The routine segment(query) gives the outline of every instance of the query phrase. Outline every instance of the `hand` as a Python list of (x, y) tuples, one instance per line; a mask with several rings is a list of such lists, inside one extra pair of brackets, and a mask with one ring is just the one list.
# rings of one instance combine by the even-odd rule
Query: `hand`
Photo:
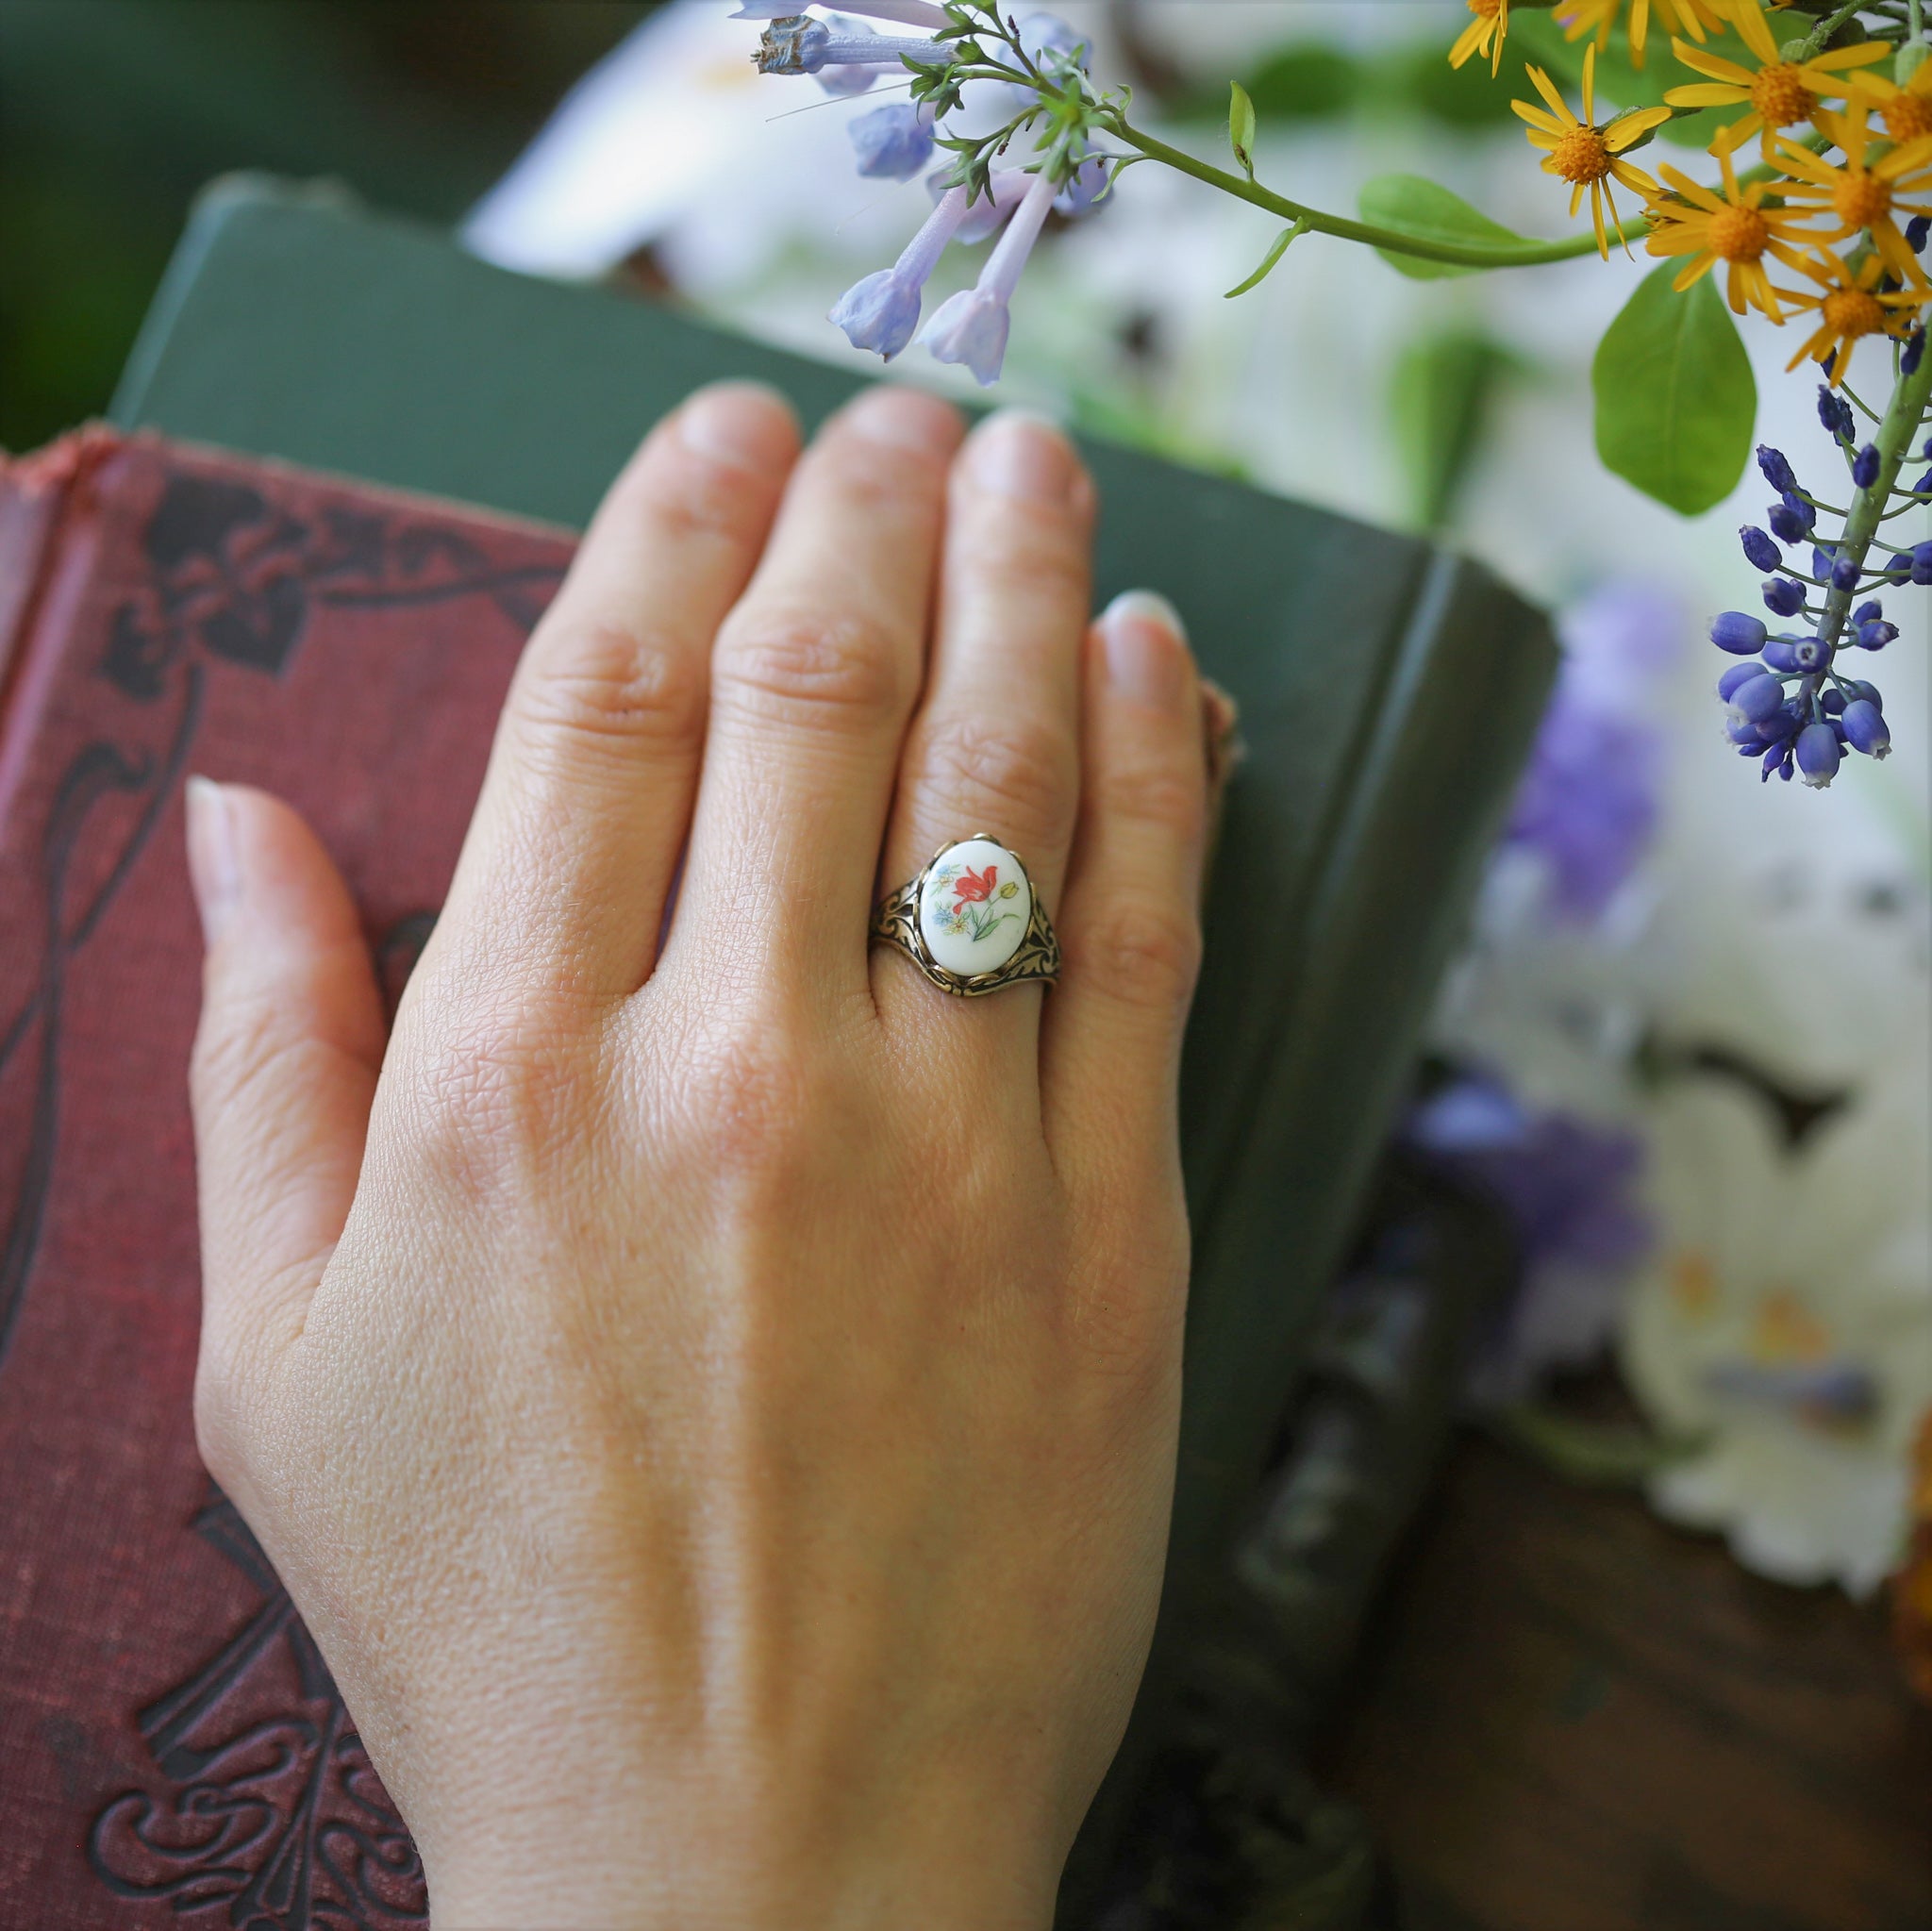
[[(656, 430), (615, 486), (518, 672), (448, 902), (389, 1039), (356, 912), (333, 866), (294, 813), (258, 791), (194, 784), (190, 854), (210, 946), (194, 1072), (206, 1304), (195, 1411), (204, 1456), (284, 1576), (425, 1858), (438, 1929), (1045, 1926), (1065, 1853), (1123, 1730), (1151, 1636), (1170, 1508), (1188, 1248), (1174, 1112), (1208, 803), (1201, 684), (1158, 599), (1127, 599), (1089, 631), (1091, 485), (1059, 435), (1024, 417), (996, 418), (965, 441), (954, 410), (905, 390), (862, 394), (801, 456), (791, 418), (762, 390), (705, 391)], [(1025, 857), (1066, 950), (1062, 984), (955, 1001), (866, 938), (876, 891), (910, 877), (943, 843), (985, 828)]]

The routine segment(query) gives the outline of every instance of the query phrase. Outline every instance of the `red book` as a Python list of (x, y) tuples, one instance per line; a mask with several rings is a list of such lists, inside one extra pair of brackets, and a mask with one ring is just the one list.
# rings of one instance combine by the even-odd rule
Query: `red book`
[(445, 892), (516, 655), (567, 565), (575, 540), (561, 531), (161, 441), (92, 430), (0, 471), (0, 1460), (8, 1487), (0, 1530), (0, 1926), (6, 1931), (116, 1931), (201, 1923), (262, 1931), (379, 1931), (425, 1922), (425, 1887), (412, 1845), (368, 1763), (321, 1657), (248, 1531), (201, 1467), (190, 1416), (200, 1297), (186, 1067), (197, 1009), (201, 942), (185, 871), (180, 790), (191, 770), (273, 789), (306, 814), (349, 878), (393, 991)]

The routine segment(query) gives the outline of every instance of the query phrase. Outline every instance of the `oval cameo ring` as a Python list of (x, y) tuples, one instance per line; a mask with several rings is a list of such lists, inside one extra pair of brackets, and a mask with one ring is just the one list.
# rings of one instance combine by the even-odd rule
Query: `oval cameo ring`
[(872, 939), (903, 952), (934, 986), (956, 997), (977, 997), (1028, 982), (1055, 982), (1062, 965), (1058, 942), (1019, 856), (984, 833), (945, 846), (920, 874), (881, 901), (872, 924)]

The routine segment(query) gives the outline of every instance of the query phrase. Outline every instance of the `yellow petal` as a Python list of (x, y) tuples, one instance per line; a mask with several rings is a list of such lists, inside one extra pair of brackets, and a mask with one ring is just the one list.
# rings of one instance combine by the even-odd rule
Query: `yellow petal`
[(1530, 79), (1561, 125), (1566, 127), (1577, 125), (1575, 117), (1549, 78), (1546, 73), (1537, 67), (1526, 65), (1525, 70)]
[(1725, 201), (1670, 164), (1664, 162), (1659, 170), (1662, 178), (1674, 191), (1697, 206), (1712, 213), (1722, 212), (1726, 205)]
[(1513, 111), (1524, 122), (1555, 136), (1566, 132), (1566, 125), (1527, 103), (1513, 100), (1510, 105)]
[(1895, 51), (1890, 44), (1883, 42), (1868, 42), (1850, 47), (1833, 50), (1811, 58), (1804, 66), (1829, 72), (1866, 66), (1892, 58)]
[(1597, 46), (1593, 44), (1587, 50), (1582, 77), (1583, 118), (1586, 123), (1594, 125), (1594, 104), (1593, 93)]
[(1777, 44), (1757, 0), (1732, 0), (1731, 16), (1733, 25), (1760, 62), (1769, 65), (1778, 58)]
[(1666, 103), (1673, 107), (1703, 108), (1746, 102), (1751, 98), (1749, 87), (1707, 82), (1689, 85), (1669, 90), (1664, 96)]
[(1606, 147), (1612, 153), (1621, 153), (1647, 132), (1672, 118), (1668, 108), (1658, 107), (1619, 117), (1603, 131)]

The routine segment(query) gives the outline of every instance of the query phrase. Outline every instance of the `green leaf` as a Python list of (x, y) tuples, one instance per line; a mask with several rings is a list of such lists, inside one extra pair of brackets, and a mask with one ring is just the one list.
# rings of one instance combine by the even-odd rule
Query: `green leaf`
[(1257, 127), (1256, 111), (1251, 98), (1240, 83), (1232, 84), (1229, 124), (1230, 139), (1235, 157), (1252, 181), (1255, 174), (1253, 152)]
[(1292, 242), (1307, 230), (1309, 225), (1305, 218), (1287, 228), (1279, 235), (1256, 271), (1241, 284), (1226, 292), (1225, 299), (1235, 299), (1250, 291), (1260, 284), (1278, 264)]
[(1607, 468), (1688, 518), (1710, 508), (1735, 489), (1749, 457), (1757, 410), (1756, 380), (1737, 328), (1709, 275), (1680, 294), (1671, 287), (1678, 266), (1668, 262), (1645, 278), (1598, 346), (1593, 367), (1597, 450)]
[[(1440, 184), (1409, 174), (1376, 176), (1363, 187), (1358, 204), (1361, 220), (1418, 240), (1440, 244), (1474, 244), (1507, 251), (1511, 246), (1529, 251), (1546, 244), (1529, 241), (1493, 222)], [(1468, 267), (1379, 250), (1386, 261), (1405, 275), (1417, 279), (1445, 278), (1478, 272)], [(1497, 266), (1508, 266), (1507, 259), (1499, 259)]]

